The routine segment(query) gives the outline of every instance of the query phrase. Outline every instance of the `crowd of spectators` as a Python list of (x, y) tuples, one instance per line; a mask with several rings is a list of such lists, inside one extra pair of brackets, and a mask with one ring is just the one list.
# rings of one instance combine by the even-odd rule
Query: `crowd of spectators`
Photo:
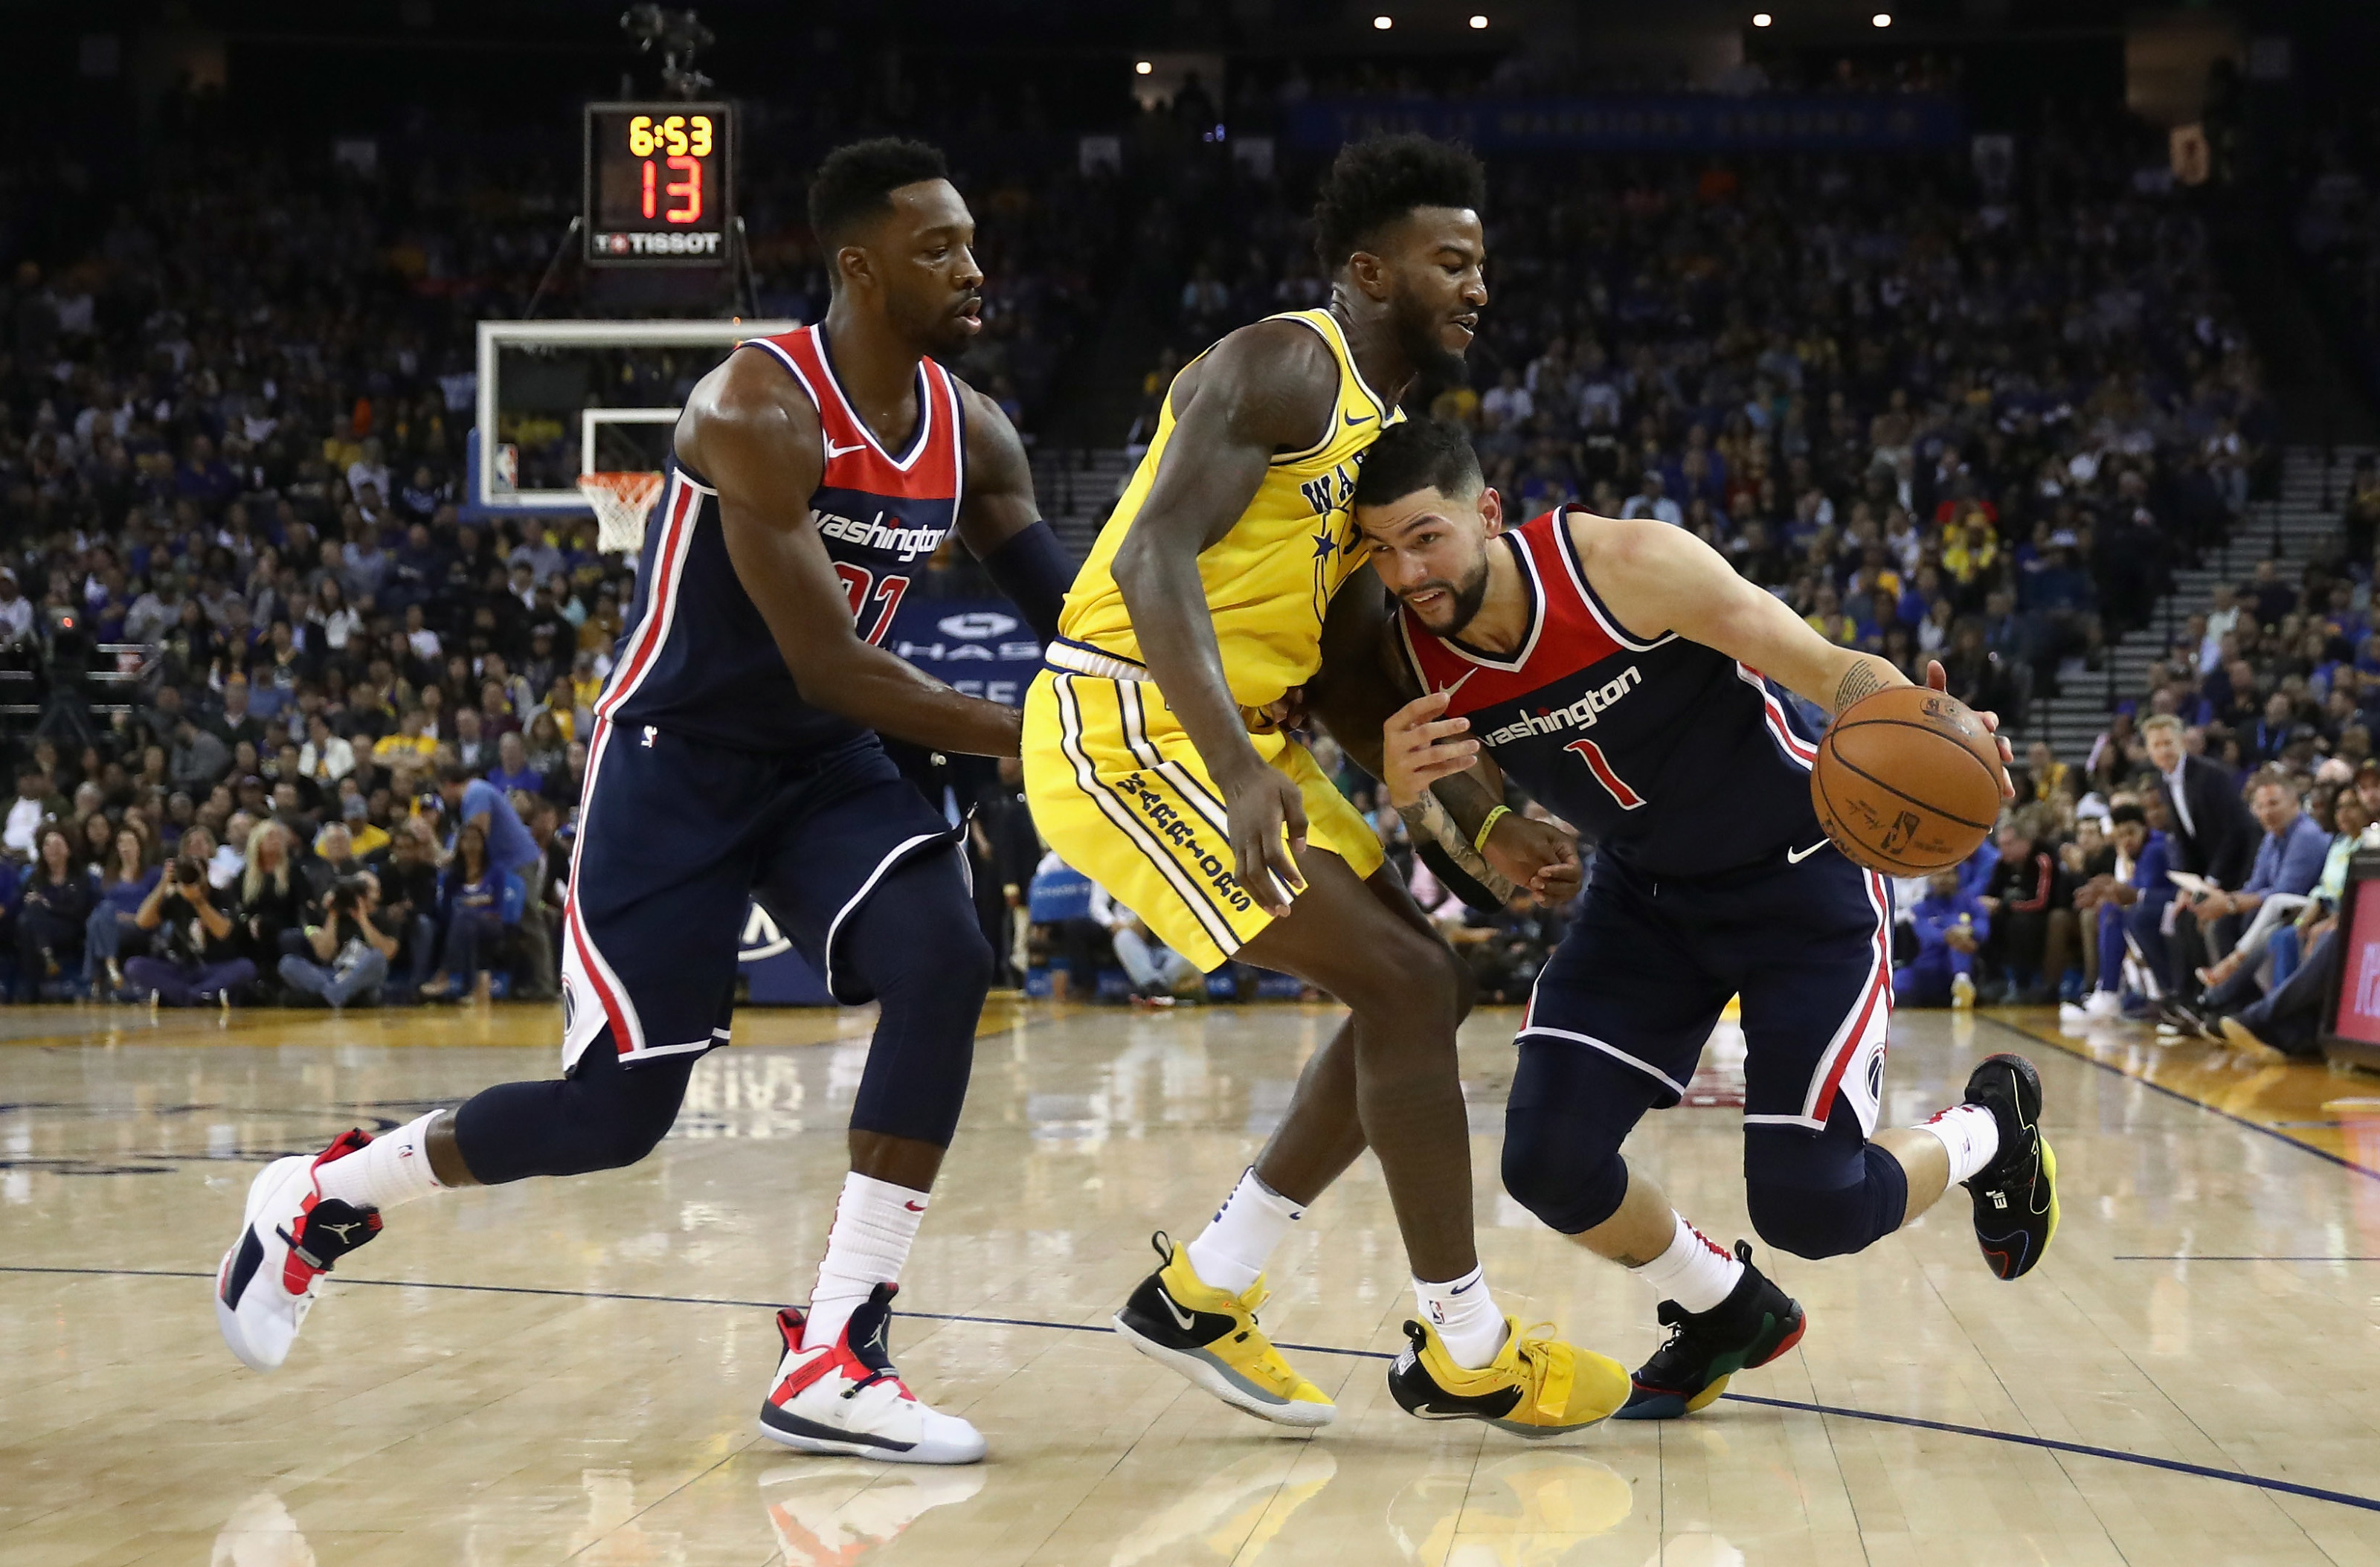
[[(472, 318), (514, 312), (549, 249), (548, 216), (447, 169), (360, 171), (194, 133), (70, 252), (19, 266), (0, 315), (0, 700), (20, 695), (18, 796), (6, 831), (16, 994), (439, 996), (500, 981), (543, 993), (589, 717), (632, 589), (624, 562), (596, 553), (591, 522), (464, 519), (460, 486)], [(2272, 439), (2253, 359), (2216, 288), (2188, 200), (2154, 176), (2149, 140), (2095, 122), (2026, 137), (2011, 178), (1986, 185), (1963, 158), (1499, 160), (1492, 172), (1490, 306), (1467, 386), (1430, 388), (1433, 411), (1472, 427), (1494, 482), (1529, 511), (1569, 501), (1692, 527), (1837, 640), (1873, 648), (1915, 674), (1939, 656), (1960, 695), (2011, 714), (2146, 614), (2171, 567), (2220, 537), (2265, 469)], [(1135, 289), (1149, 301), (1171, 362), (1249, 318), (1325, 298), (1303, 222), (1315, 165), (1286, 152), (1271, 170), (1196, 139), (1208, 107), (1174, 103), (1131, 124), (1123, 164), (991, 173), (975, 192), (994, 295), (990, 331), (962, 369), (1033, 431), (1086, 334)], [(2364, 674), (2380, 702), (2380, 646), (2363, 648), (2368, 589), (2337, 572), (2274, 617), (2201, 627), (2200, 723), (2217, 759), (2245, 766), (2302, 723), (2351, 763)], [(1437, 901), (1490, 996), (1522, 993), (1560, 929), (1558, 910), (1474, 915)], [(749, 205), (769, 308), (814, 314), (825, 293), (791, 195), (761, 177)], [(1317, 88), (1291, 74), (1211, 108), (1258, 124)], [(968, 151), (1016, 145), (1048, 128), (1028, 92)], [(2140, 748), (2123, 719), (2091, 762), (2095, 782)], [(1401, 857), (1402, 827), (1350, 770), (1344, 779)], [(1087, 911), (1104, 964), (1137, 936)], [(1183, 979), (1155, 953), (1131, 979), (1151, 994)], [(1039, 855), (989, 880), (1026, 899)], [(2189, 711), (2192, 692), (2160, 687), (2142, 711)], [(2280, 589), (2260, 578), (2242, 592), (2277, 609)], [(824, 136), (783, 115), (770, 134)]]
[[(1524, 516), (1566, 502), (1614, 515), (1653, 515), (1695, 530), (1834, 639), (1872, 649), (1913, 673), (1941, 657), (1962, 698), (2011, 713), (2100, 660), (2108, 640), (2144, 621), (2179, 565), (2197, 560), (2277, 469), (2272, 419), (2253, 355), (2214, 275), (2201, 223), (2145, 133), (2098, 124), (2027, 138), (2014, 176), (1996, 188), (1961, 159), (1511, 159), (1492, 169), (1488, 306), (1465, 385), (1438, 390), (1432, 411), (1472, 427), (1491, 480)], [(1315, 306), (1327, 293), (1304, 243), (1293, 188), (1279, 186), (1199, 200), (1178, 226), (1210, 237), (1180, 293), (1166, 347), (1143, 382), (1142, 441), (1174, 369), (1218, 333), (1269, 310)]]

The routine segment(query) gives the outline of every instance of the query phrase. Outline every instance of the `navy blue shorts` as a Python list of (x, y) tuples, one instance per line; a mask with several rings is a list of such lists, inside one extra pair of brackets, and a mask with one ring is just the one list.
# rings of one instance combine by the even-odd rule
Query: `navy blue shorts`
[(1677, 1104), (1728, 1000), (1739, 994), (1746, 1048), (1745, 1123), (1822, 1131), (1840, 1099), (1855, 1110), (1864, 1134), (1875, 1132), (1891, 1001), (1889, 886), (1827, 844), (1795, 861), (1786, 850), (1743, 869), (1697, 880), (1654, 879), (1603, 854), (1597, 856), (1581, 911), (1539, 977), (1519, 1035), (1522, 1039), (1564, 1041), (1618, 1063), (1650, 1109)]
[[(624, 1063), (699, 1052), (727, 1041), (741, 937), (754, 898), (842, 1002), (871, 999), (836, 963), (836, 935), (889, 870), (915, 855), (949, 851), (962, 837), (898, 771), (871, 734), (820, 754), (768, 755), (722, 747), (644, 726), (599, 722), (590, 748), (567, 905), (562, 970), (565, 1070), (605, 1030)], [(952, 885), (963, 896), (965, 871)]]

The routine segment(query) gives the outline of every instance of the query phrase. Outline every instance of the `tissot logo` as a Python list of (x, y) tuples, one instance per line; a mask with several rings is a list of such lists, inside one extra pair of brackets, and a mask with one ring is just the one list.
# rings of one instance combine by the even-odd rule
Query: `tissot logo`
[(1019, 623), (1015, 618), (994, 612), (978, 611), (945, 616), (936, 623), (939, 629), (947, 636), (973, 639), (987, 639), (999, 637), (1016, 628)]
[(790, 949), (790, 941), (784, 938), (766, 910), (755, 902), (749, 909), (739, 944), (738, 962), (754, 963), (776, 956)]

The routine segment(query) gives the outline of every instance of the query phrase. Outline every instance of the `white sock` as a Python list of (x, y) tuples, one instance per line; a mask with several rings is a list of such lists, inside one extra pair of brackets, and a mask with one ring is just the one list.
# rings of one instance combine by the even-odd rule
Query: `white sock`
[(1998, 1121), (1987, 1107), (1975, 1104), (1962, 1104), (1942, 1111), (1917, 1127), (1937, 1136), (1947, 1148), (1950, 1168), (1949, 1181), (1953, 1184), (1967, 1181), (1987, 1166), (1999, 1149)]
[(929, 1198), (928, 1194), (856, 1173), (848, 1172), (830, 1230), (827, 1247), (808, 1305), (804, 1337), (805, 1345), (831, 1344), (839, 1336), (852, 1313), (865, 1303), (878, 1283), (897, 1282)]
[(1264, 1269), (1270, 1254), (1292, 1224), (1302, 1219), (1305, 1209), (1267, 1187), (1250, 1166), (1207, 1228), (1186, 1247), (1192, 1268), (1201, 1282), (1235, 1296), (1245, 1294)]
[(1659, 1257), (1632, 1270), (1655, 1289), (1659, 1299), (1674, 1300), (1689, 1313), (1707, 1312), (1723, 1303), (1743, 1275), (1743, 1264), (1729, 1251), (1702, 1233), (1681, 1216), (1675, 1216), (1676, 1229), (1668, 1247)]
[(1436, 1329), (1456, 1364), (1468, 1369), (1483, 1368), (1492, 1363), (1504, 1345), (1506, 1332), (1504, 1321), (1484, 1280), (1484, 1269), (1476, 1267), (1463, 1278), (1437, 1284), (1415, 1278), (1412, 1285), (1424, 1315)]
[(443, 1189), (433, 1177), (425, 1142), (429, 1127), (444, 1111), (434, 1111), (394, 1131), (377, 1136), (362, 1149), (319, 1167), (315, 1176), (322, 1194), (360, 1207), (386, 1210)]

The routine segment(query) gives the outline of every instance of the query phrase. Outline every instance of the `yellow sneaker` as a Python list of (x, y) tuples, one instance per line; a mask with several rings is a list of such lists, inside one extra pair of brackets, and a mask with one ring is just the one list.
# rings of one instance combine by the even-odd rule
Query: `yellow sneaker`
[(1494, 1362), (1475, 1371), (1456, 1365), (1435, 1329), (1409, 1319), (1403, 1327), (1411, 1346), (1391, 1364), (1388, 1384), (1399, 1405), (1424, 1419), (1476, 1419), (1525, 1438), (1551, 1437), (1599, 1422), (1623, 1406), (1631, 1392), (1630, 1374), (1617, 1361), (1553, 1338), (1524, 1333), (1515, 1318), (1506, 1318), (1507, 1340)]
[(1243, 1295), (1234, 1296), (1198, 1279), (1185, 1252), (1160, 1231), (1151, 1240), (1164, 1265), (1143, 1281), (1113, 1319), (1116, 1331), (1137, 1351), (1174, 1370), (1230, 1405), (1278, 1424), (1312, 1429), (1335, 1419), (1336, 1404), (1288, 1364), (1258, 1327), (1255, 1313), (1268, 1296), (1261, 1276)]

